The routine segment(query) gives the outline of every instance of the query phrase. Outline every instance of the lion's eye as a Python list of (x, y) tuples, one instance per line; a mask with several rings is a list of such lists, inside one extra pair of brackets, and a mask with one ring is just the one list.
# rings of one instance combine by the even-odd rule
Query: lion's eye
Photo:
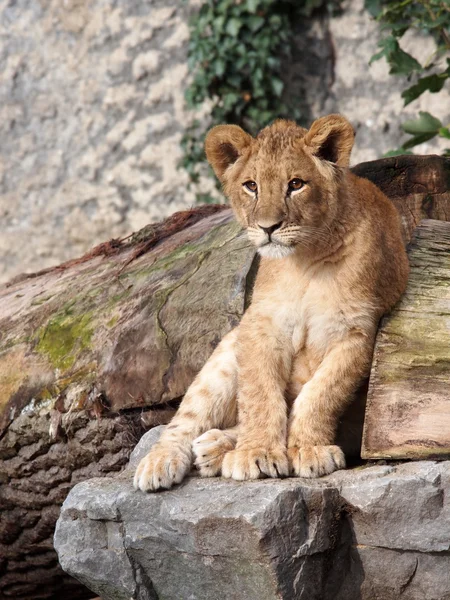
[(256, 192), (257, 190), (257, 185), (255, 181), (250, 180), (246, 182), (243, 185), (245, 188), (252, 192)]
[(300, 190), (304, 185), (306, 183), (302, 180), (298, 178), (294, 178), (288, 183), (288, 187), (289, 191), (293, 191)]

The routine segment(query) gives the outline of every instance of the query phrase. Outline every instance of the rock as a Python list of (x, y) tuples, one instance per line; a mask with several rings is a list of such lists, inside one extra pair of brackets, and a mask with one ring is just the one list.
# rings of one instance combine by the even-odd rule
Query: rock
[(151, 599), (180, 600), (276, 600), (397, 600), (400, 596), (409, 600), (445, 600), (450, 596), (449, 566), (450, 504), (447, 499), (450, 488), (450, 462), (418, 462), (392, 466), (371, 466), (341, 471), (315, 481), (290, 478), (283, 480), (261, 480), (243, 483), (230, 480), (191, 477), (174, 490), (148, 495), (134, 491), (131, 480), (134, 467), (156, 439), (161, 427), (145, 435), (132, 455), (129, 468), (115, 478), (94, 479), (75, 486), (64, 503), (55, 533), (55, 545), (63, 569), (81, 581), (105, 600)]
[(406, 291), (395, 309), (383, 319), (376, 341), (368, 394), (362, 453), (364, 458), (425, 458), (448, 457), (450, 453), (450, 404), (449, 400), (450, 372), (450, 223), (425, 219), (416, 230), (408, 250), (411, 271)]

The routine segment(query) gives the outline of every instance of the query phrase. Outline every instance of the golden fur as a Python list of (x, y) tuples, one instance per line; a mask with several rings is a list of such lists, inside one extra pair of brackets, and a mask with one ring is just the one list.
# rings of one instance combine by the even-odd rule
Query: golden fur
[(262, 256), (251, 305), (239, 325), (224, 338), (190, 386), (178, 412), (150, 453), (141, 462), (135, 475), (135, 486), (148, 492), (180, 482), (195, 462), (202, 476), (222, 475), (240, 480), (287, 475), (317, 477), (346, 466), (342, 450), (334, 444), (338, 421), (362, 379), (368, 375), (378, 319), (396, 303), (406, 286), (408, 265), (397, 212), (392, 204), (373, 183), (355, 176), (347, 169), (354, 136), (351, 125), (339, 114), (317, 119), (308, 131), (289, 121), (277, 121), (254, 138), (236, 126), (217, 126), (208, 133), (205, 152), (220, 181), (237, 217)]

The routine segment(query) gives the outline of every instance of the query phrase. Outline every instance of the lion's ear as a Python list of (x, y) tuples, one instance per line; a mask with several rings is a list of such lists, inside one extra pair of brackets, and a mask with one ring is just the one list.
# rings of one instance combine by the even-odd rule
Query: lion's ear
[(208, 132), (205, 142), (205, 149), (208, 162), (210, 163), (217, 177), (221, 180), (226, 169), (231, 165), (236, 162), (239, 157), (252, 142), (253, 138), (237, 125), (220, 125), (214, 127)]
[(342, 115), (332, 114), (318, 119), (314, 122), (304, 138), (305, 145), (313, 155), (320, 159), (336, 164), (337, 166), (344, 167), (348, 166), (351, 152), (354, 141), (354, 132), (350, 123)]

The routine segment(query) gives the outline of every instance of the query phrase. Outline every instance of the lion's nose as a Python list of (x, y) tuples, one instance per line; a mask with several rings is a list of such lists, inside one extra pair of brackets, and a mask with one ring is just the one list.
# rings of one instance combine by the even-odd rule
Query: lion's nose
[(258, 224), (261, 229), (266, 233), (267, 233), (269, 237), (275, 231), (281, 227), (282, 223), (281, 221), (277, 223), (270, 226), (263, 226), (259, 224)]

